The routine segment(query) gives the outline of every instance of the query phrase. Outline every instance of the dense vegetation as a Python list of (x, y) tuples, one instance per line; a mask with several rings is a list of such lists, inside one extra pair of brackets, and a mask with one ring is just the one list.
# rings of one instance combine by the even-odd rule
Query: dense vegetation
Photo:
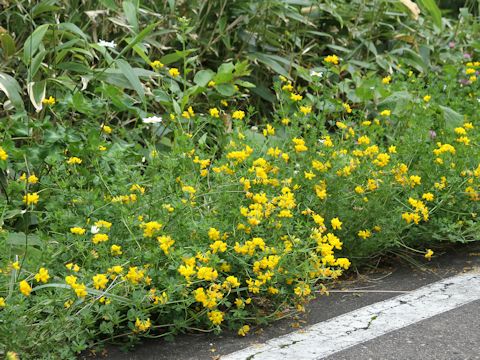
[(380, 0), (322, 1), (306, 0), (112, 1), (70, 1), (44, 0), (31, 7), (27, 1), (6, 1), (0, 17), (0, 98), (3, 104), (0, 121), (0, 354), (12, 359), (73, 358), (81, 351), (111, 341), (134, 343), (142, 337), (170, 337), (183, 331), (232, 329), (245, 337), (250, 327), (302, 309), (314, 293), (326, 293), (329, 284), (352, 266), (364, 265), (383, 255), (418, 256), (426, 262), (443, 243), (478, 241), (477, 215), (480, 209), (479, 82), (478, 2), (469, 0), (442, 12), (434, 1)]

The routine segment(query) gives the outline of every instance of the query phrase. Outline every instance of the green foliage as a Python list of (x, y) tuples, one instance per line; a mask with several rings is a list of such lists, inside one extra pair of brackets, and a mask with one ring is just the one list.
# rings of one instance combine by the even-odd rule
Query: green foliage
[(0, 355), (13, 350), (23, 358), (66, 359), (111, 340), (134, 344), (143, 336), (168, 337), (196, 329), (218, 332), (226, 328), (245, 334), (248, 328), (300, 310), (305, 302), (351, 266), (367, 264), (372, 258), (392, 254), (429, 257), (442, 243), (477, 241), (480, 188), (478, 93), (478, 24), (472, 1), (459, 11), (458, 21), (450, 18), (432, 1), (422, 0), (419, 18), (397, 0), (310, 1), (251, 0), (167, 1), (69, 1), (43, 0), (32, 6), (23, 1), (10, 2), (1, 14), (0, 41), (0, 98), (3, 104), (0, 119)]

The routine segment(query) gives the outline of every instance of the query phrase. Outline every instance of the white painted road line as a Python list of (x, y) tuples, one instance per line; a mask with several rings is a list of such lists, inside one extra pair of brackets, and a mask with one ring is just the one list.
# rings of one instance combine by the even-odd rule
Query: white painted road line
[(439, 281), (420, 288), (409, 293), (367, 306), (306, 328), (221, 357), (221, 360), (307, 360), (320, 359), (385, 334), (440, 314), (480, 299), (480, 272), (462, 274)]

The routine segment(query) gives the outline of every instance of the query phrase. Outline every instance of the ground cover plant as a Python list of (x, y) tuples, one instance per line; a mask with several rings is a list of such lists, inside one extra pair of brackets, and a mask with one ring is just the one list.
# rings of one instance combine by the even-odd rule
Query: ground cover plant
[[(200, 60), (216, 42), (190, 47), (202, 22), (169, 15), (177, 49), (154, 58), (161, 46), (154, 41), (158, 23), (141, 28), (142, 17), (155, 16), (146, 4), (122, 3), (124, 18), (112, 16), (111, 22), (129, 33), (121, 36), (124, 48), (105, 40), (92, 41), (78, 25), (85, 14), (68, 9), (69, 22), (34, 24), (30, 32), (2, 31), (2, 55), (6, 60), (0, 75), (4, 103), (0, 131), (0, 353), (11, 358), (75, 358), (77, 353), (113, 340), (133, 344), (143, 337), (171, 337), (181, 332), (232, 330), (245, 337), (253, 327), (304, 309), (304, 304), (318, 292), (327, 294), (329, 285), (351, 267), (364, 265), (381, 255), (417, 256), (427, 262), (442, 243), (476, 241), (479, 230), (480, 170), (478, 100), (479, 47), (467, 30), (476, 29), (475, 16), (464, 9), (458, 22), (440, 18), (430, 2), (425, 0), (425, 35), (430, 31), (446, 42), (440, 46), (426, 40), (430, 51), (414, 46), (383, 68), (381, 55), (367, 61), (360, 49), (344, 57), (340, 48), (316, 49), (315, 57), (287, 66), (259, 67), (249, 54), (211, 62)], [(45, 20), (60, 6), (48, 0), (32, 10), (17, 2), (10, 7), (9, 17), (25, 16)], [(379, 1), (364, 6), (392, 6), (412, 22), (403, 2)], [(291, 16), (319, 3), (306, 2), (301, 6), (282, 6)], [(279, 70), (264, 83), (257, 75), (273, 70)], [(104, 2), (109, 11), (119, 11), (116, 3)], [(16, 35), (23, 48), (20, 52), (12, 42)], [(239, 1), (231, 9), (254, 4)], [(455, 36), (444, 29), (456, 26)]]

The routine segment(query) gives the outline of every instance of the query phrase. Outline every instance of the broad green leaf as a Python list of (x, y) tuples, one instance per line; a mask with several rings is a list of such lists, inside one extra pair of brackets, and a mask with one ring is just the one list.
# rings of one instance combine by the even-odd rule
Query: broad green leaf
[(205, 87), (213, 78), (215, 74), (212, 70), (201, 70), (195, 74), (194, 80), (194, 83), (200, 86)]
[(216, 90), (222, 95), (226, 97), (229, 97), (235, 94), (235, 89), (234, 85), (230, 84), (220, 84), (216, 86)]
[(32, 58), (37, 51), (46, 33), (49, 28), (50, 24), (45, 24), (39, 26), (26, 40), (24, 44), (24, 49), (23, 60), (25, 64), (29, 64)]
[(130, 65), (129, 63), (122, 59), (121, 59), (116, 62), (120, 70), (127, 79), (139, 96), (141, 98), (142, 102), (145, 102), (145, 94), (143, 86), (138, 76)]
[(33, 234), (28, 234), (28, 236), (24, 235), (26, 234), (22, 232), (19, 232), (15, 233), (8, 233), (6, 241), (7, 244), (15, 246), (40, 246), (42, 243), (37, 235)]
[(47, 81), (43, 80), (42, 81), (34, 82), (30, 82), (27, 86), (27, 92), (29, 96), (30, 100), (32, 104), (35, 108), (37, 112), (41, 111), (43, 107), (42, 102), (44, 98), (45, 100), (46, 86), (46, 82)]
[(135, 44), (132, 48), (145, 62), (145, 63), (150, 64), (151, 62), (148, 56), (139, 44)]
[(425, 10), (427, 11), (432, 18), (433, 21), (436, 26), (440, 29), (442, 28), (442, 17), (441, 12), (435, 0), (418, 0), (419, 5)]
[(15, 43), (13, 39), (8, 33), (4, 32), (0, 34), (0, 46), (2, 47), (5, 58), (6, 57), (12, 56), (15, 52)]
[(464, 120), (464, 116), (459, 113), (455, 111), (449, 107), (439, 105), (440, 109), (442, 110), (445, 122), (445, 125), (446, 129), (452, 130), (456, 127), (458, 127), (462, 126)]
[(282, 75), (288, 78), (290, 78), (290, 76), (284, 67), (276, 61), (274, 60), (270, 57), (265, 54), (259, 53), (252, 53), (247, 56), (252, 60), (255, 61), (260, 61), (276, 73), (280, 75)]
[(398, 113), (407, 107), (407, 106), (413, 99), (412, 95), (407, 91), (398, 91), (389, 96), (379, 103), (379, 108), (388, 109), (392, 110), (394, 113)]
[(139, 28), (138, 29), (137, 8), (131, 1), (123, 1), (122, 5), (124, 12), (124, 14), (128, 22), (131, 26), (135, 33), (137, 33)]
[(89, 41), (89, 36), (82, 31), (78, 26), (72, 23), (61, 23), (57, 25), (59, 31), (60, 30), (64, 30), (79, 36), (84, 40), (87, 41)]
[(21, 94), (21, 89), (19, 85), (15, 79), (9, 75), (0, 72), (0, 91), (4, 92), (9, 100), (10, 100), (13, 106), (19, 111), (24, 111), (24, 104), (20, 94)]
[(160, 58), (160, 60), (163, 64), (167, 65), (177, 61), (186, 57), (191, 53), (195, 51), (195, 49), (187, 49), (189, 50), (181, 51), (176, 51), (173, 53), (168, 54)]
[(35, 75), (39, 69), (47, 53), (47, 51), (46, 50), (42, 50), (33, 58), (31, 62), (30, 67), (28, 70), (29, 75), (28, 79), (33, 79)]

